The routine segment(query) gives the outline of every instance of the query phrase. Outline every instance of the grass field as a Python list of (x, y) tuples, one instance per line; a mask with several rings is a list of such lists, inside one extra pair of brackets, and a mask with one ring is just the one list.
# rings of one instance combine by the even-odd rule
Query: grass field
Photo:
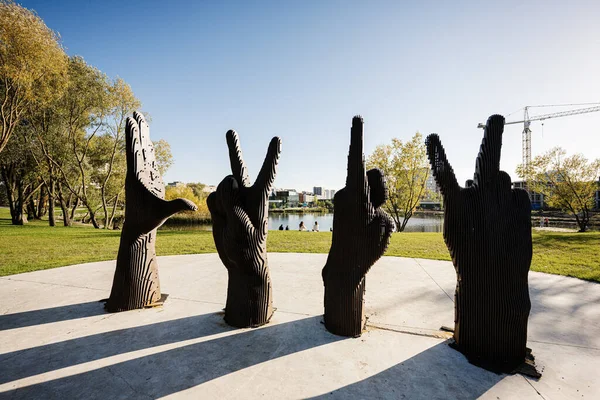
[[(63, 227), (48, 227), (46, 221), (35, 221), (23, 226), (11, 226), (7, 208), (0, 208), (0, 276), (88, 262), (115, 259), (119, 245), (120, 231), (96, 230), (87, 226)], [(592, 281), (600, 282), (600, 232), (577, 233), (533, 232), (534, 253), (531, 270), (569, 276)], [(449, 255), (440, 233), (394, 233), (386, 255), (394, 256), (449, 260)], [(183, 231), (171, 230), (160, 230), (156, 246), (158, 255), (165, 255), (211, 253), (216, 251), (211, 232), (192, 230)], [(331, 241), (331, 232), (270, 231), (268, 238), (268, 252), (328, 253)]]

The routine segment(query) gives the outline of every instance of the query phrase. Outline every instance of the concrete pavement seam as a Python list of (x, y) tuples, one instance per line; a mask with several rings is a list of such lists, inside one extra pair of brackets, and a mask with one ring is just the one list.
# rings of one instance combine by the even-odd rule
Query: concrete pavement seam
[(452, 297), (445, 291), (425, 269), (418, 261), (416, 258), (413, 258), (413, 259), (419, 266), (442, 291), (454, 304), (454, 301)]

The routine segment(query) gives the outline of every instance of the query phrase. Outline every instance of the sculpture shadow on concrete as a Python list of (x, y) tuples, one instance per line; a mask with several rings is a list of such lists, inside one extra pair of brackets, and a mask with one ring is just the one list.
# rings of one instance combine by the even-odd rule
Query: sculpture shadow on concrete
[(434, 176), (443, 196), (444, 206), (444, 238), (456, 270), (454, 347), (465, 355), (471, 363), (496, 372), (513, 372), (517, 369), (526, 374), (540, 377), (534, 366), (530, 350), (526, 347), (528, 318), (531, 306), (528, 287), (528, 274), (532, 257), (532, 243), (530, 214), (531, 207), (528, 195), (525, 191), (511, 188), (511, 178), (507, 173), (499, 170), (504, 119), (501, 115), (493, 115), (488, 119), (479, 153), (477, 157), (474, 178), (468, 181), (465, 189), (459, 186), (439, 138), (436, 134), (429, 135), (426, 140), (427, 151)]
[[(306, 317), (257, 329), (236, 331), (223, 325), (218, 313), (210, 313), (190, 316), (89, 335), (3, 354), (9, 362), (0, 363), (0, 383), (9, 386), (13, 382), (26, 384), (1, 394), (12, 399), (50, 398), (65, 399), (85, 397), (90, 398), (158, 398), (175, 394), (201, 398), (211, 398), (225, 390), (246, 390), (244, 397), (259, 397), (262, 391), (268, 390), (265, 398), (299, 397), (306, 398), (310, 396), (344, 399), (357, 398), (399, 398), (404, 395), (408, 398), (478, 398), (504, 377), (473, 368), (442, 343), (434, 346), (374, 375), (363, 371), (348, 385), (326, 393), (308, 385), (306, 377), (312, 375), (318, 388), (325, 380), (337, 379), (316, 372), (324, 368), (323, 357), (314, 353), (335, 355), (331, 347), (342, 350), (349, 345), (344, 338), (333, 335), (319, 328), (321, 317)], [(271, 365), (286, 358), (296, 360), (291, 369), (281, 372), (277, 381), (271, 379), (269, 387), (253, 387), (248, 391), (246, 371), (258, 368), (262, 371), (251, 382), (260, 382), (276, 373)], [(229, 377), (226, 385), (217, 381)], [(354, 361), (357, 365), (361, 357), (355, 357)], [(272, 396), (276, 389), (280, 391), (277, 396)], [(201, 386), (212, 381), (214, 385)], [(182, 392), (188, 389), (196, 392)]]
[(224, 178), (218, 186), (216, 192), (210, 194), (207, 201), (212, 220), (214, 241), (220, 258), (228, 271), (228, 284), (225, 314), (225, 322), (236, 327), (255, 327), (267, 323), (273, 314), (272, 295), (272, 288), (268, 265), (266, 245), (268, 229), (268, 198), (275, 178), (281, 143), (279, 137), (274, 137), (271, 141), (262, 167), (254, 184), (250, 186), (250, 181), (243, 158), (238, 136), (235, 131), (229, 130), (226, 135), (232, 174)]
[(334, 195), (334, 211), (332, 243), (326, 264), (322, 271), (325, 290), (324, 303), (324, 320), (326, 328), (332, 333), (343, 336), (356, 337), (361, 335), (365, 322), (363, 299), (365, 288), (365, 276), (369, 269), (385, 252), (395, 225), (392, 220), (381, 208), (387, 198), (387, 190), (385, 180), (380, 170), (372, 169), (365, 174), (363, 147), (363, 118), (357, 115), (352, 122), (346, 186)]
[(126, 202), (125, 215), (113, 284), (110, 296), (105, 305), (108, 312), (115, 312), (150, 307), (162, 304), (155, 247), (157, 229), (170, 216), (181, 211), (192, 211), (197, 209), (196, 205), (185, 199), (164, 201), (164, 184), (156, 166), (154, 148), (149, 136), (149, 127), (141, 113), (135, 112), (132, 118), (128, 116), (125, 127), (127, 170), (125, 185)]

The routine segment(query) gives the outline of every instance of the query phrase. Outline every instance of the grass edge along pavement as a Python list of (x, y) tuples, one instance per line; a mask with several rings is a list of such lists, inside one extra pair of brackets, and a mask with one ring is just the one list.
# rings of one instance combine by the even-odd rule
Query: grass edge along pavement
[[(0, 276), (97, 261), (115, 260), (119, 244), (120, 231), (99, 230), (83, 225), (71, 227), (48, 227), (46, 221), (34, 221), (22, 226), (11, 226), (8, 210), (0, 208)], [(531, 270), (574, 277), (600, 283), (600, 232), (574, 233), (552, 232), (533, 232), (533, 245), (534, 253)], [(441, 233), (402, 232), (393, 234), (385, 256), (392, 256), (441, 260), (451, 260)], [(211, 231), (189, 230), (160, 230), (156, 246), (158, 255), (200, 254), (216, 252)], [(331, 232), (270, 231), (267, 244), (269, 252), (328, 253), (331, 243)]]

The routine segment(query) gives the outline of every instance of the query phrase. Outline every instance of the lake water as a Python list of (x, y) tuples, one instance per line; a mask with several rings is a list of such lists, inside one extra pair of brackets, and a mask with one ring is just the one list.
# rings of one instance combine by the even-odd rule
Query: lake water
[[(329, 231), (333, 223), (333, 214), (314, 213), (294, 214), (280, 214), (271, 213), (269, 216), (269, 230), (278, 230), (281, 224), (284, 228), (288, 225), (290, 230), (297, 230), (301, 221), (303, 221), (308, 231), (312, 230), (315, 221), (318, 222), (320, 231)], [(441, 232), (443, 227), (443, 214), (419, 214), (421, 215), (411, 217), (404, 231), (411, 232)], [(212, 230), (212, 225), (184, 225), (180, 226), (164, 226), (160, 229), (173, 230)]]
[[(275, 214), (273, 213), (269, 215), (269, 230), (277, 230), (281, 224), (284, 228), (288, 225), (290, 230), (298, 230), (300, 222), (303, 221), (307, 230), (311, 230), (316, 220), (320, 231), (329, 231), (333, 224), (333, 214), (322, 214), (318, 213), (312, 214), (307, 213), (303, 214)], [(421, 214), (418, 216), (414, 216), (409, 220), (405, 229), (406, 232), (441, 232), (443, 227), (443, 214)]]

